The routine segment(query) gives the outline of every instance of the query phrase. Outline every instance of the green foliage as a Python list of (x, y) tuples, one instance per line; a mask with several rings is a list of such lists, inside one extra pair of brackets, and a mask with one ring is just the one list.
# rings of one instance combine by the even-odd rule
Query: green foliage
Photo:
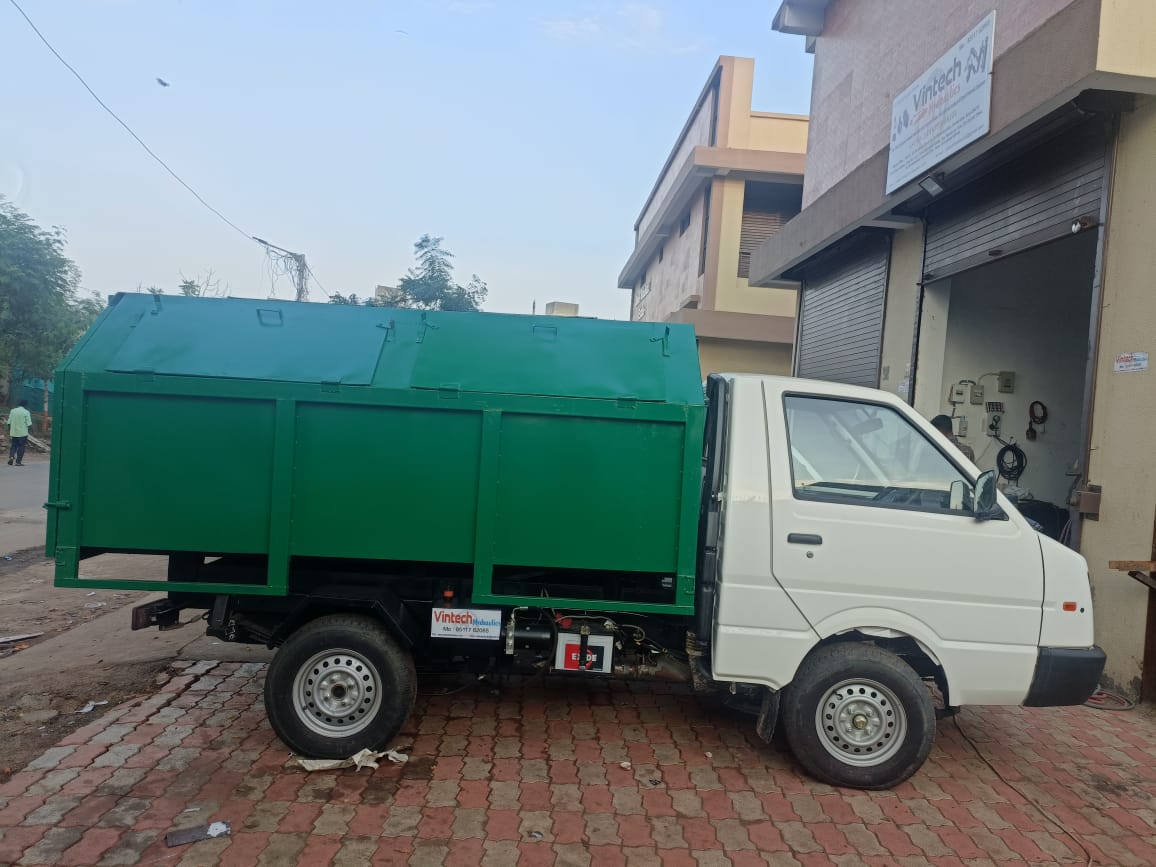
[(395, 292), (385, 300), (394, 306), (411, 307), (422, 309), (461, 311), (479, 311), (488, 293), (488, 286), (475, 274), (465, 287), (453, 282), (453, 254), (442, 248), (443, 238), (425, 234), (413, 245), (417, 265), (401, 278)]
[(75, 265), (65, 254), (65, 234), (60, 228), (44, 229), (8, 202), (0, 201), (0, 368), (6, 368), (10, 378), (18, 373), (27, 377), (48, 378), (76, 340), (103, 309), (103, 303), (95, 296), (80, 296), (78, 289), (81, 275)]
[(442, 247), (443, 238), (424, 234), (414, 245), (416, 264), (398, 282), (398, 286), (387, 291), (384, 296), (361, 299), (355, 294), (343, 295), (337, 292), (330, 296), (330, 303), (411, 308), (427, 310), (468, 311), (480, 311), (488, 293), (488, 286), (475, 273), (465, 287), (453, 281), (453, 254)]

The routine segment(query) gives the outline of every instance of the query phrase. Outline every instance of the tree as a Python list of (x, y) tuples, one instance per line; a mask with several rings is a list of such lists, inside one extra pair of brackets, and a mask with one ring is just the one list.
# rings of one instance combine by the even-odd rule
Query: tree
[(442, 247), (443, 238), (425, 234), (413, 245), (417, 265), (398, 281), (398, 286), (386, 289), (384, 294), (361, 299), (355, 294), (332, 293), (329, 297), (330, 303), (379, 307), (398, 307), (428, 310), (463, 311), (479, 311), (488, 293), (488, 286), (475, 273), (464, 287), (453, 282), (453, 254)]
[(223, 297), (228, 295), (229, 288), (227, 283), (223, 291), (220, 285), (220, 279), (214, 277), (214, 271), (210, 268), (205, 275), (199, 275), (196, 279), (188, 278), (181, 274), (182, 279), (178, 286), (179, 294), (186, 297)]
[(0, 368), (6, 368), (10, 393), (15, 375), (48, 379), (59, 362), (104, 306), (97, 298), (79, 296), (80, 274), (74, 263), (65, 255), (66, 236), (61, 228), (44, 229), (10, 203), (0, 200)]
[(453, 265), (453, 254), (442, 247), (443, 238), (424, 234), (414, 245), (414, 253), (418, 264), (399, 280), (396, 290), (383, 300), (394, 306), (411, 307), (422, 309), (458, 311), (479, 311), (488, 291), (486, 284), (475, 274), (466, 286), (457, 285), (452, 279)]

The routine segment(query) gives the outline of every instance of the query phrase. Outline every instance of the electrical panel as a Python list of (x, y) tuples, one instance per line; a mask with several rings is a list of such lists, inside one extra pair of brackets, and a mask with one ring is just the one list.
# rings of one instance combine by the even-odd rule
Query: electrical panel
[(1014, 371), (1000, 371), (998, 375), (998, 391), (1001, 393), (1014, 393), (1015, 389), (1016, 375)]
[(1001, 436), (1003, 416), (1005, 411), (1003, 402), (994, 401), (986, 403), (986, 412), (984, 418), (984, 432), (986, 436), (997, 438)]
[(978, 384), (972, 384), (971, 388), (970, 401), (972, 405), (981, 406), (985, 403), (984, 394), (984, 385), (976, 383)]
[(962, 437), (966, 437), (968, 432), (968, 418), (965, 416), (960, 416), (957, 420), (957, 436)]
[(958, 405), (966, 402), (965, 390), (966, 392), (965, 384), (961, 383), (957, 383), (952, 385), (949, 391), (947, 401), (953, 405)]

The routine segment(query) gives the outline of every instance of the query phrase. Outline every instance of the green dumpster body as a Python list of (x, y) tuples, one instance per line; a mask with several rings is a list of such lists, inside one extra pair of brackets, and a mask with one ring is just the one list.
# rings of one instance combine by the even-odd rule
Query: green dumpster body
[[(117, 296), (57, 371), (47, 546), (59, 586), (281, 596), (290, 593), (298, 557), (461, 565), (477, 603), (689, 614), (693, 609), (704, 409), (695, 338), (690, 326), (547, 317), (439, 312), (235, 299), (207, 299), (129, 294)], [(84, 558), (105, 552), (258, 556), (266, 564), (264, 583), (83, 578)], [(528, 568), (660, 578), (671, 593), (664, 602), (506, 595), (494, 588), (495, 573)]]

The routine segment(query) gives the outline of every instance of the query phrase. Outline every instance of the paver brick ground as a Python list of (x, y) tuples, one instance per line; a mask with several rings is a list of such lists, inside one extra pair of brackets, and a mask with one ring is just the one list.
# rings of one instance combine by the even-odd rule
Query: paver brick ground
[[(870, 793), (826, 787), (804, 776), (784, 749), (759, 742), (750, 719), (705, 708), (683, 687), (602, 681), (516, 679), (451, 695), (423, 694), (400, 739), (413, 758), (406, 764), (311, 774), (289, 767), (290, 754), (268, 727), (261, 699), (263, 668), (257, 664), (197, 663), (152, 696), (122, 705), (50, 749), (0, 789), (0, 865), (83, 865), (87, 867), (254, 865), (556, 865), (920, 865), (1053, 864), (1156, 865), (1156, 723), (1148, 712), (1106, 713), (1088, 709), (967, 709), (954, 721), (942, 721), (930, 761), (918, 775), (893, 791)], [(233, 836), (168, 850), (166, 831), (228, 820)]]

